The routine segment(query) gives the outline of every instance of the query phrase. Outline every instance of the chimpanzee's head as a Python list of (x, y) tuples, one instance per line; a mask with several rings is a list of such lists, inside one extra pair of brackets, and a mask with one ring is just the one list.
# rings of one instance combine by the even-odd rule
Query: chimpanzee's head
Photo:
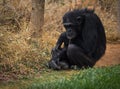
[(78, 10), (73, 10), (75, 11), (70, 11), (66, 13), (63, 17), (63, 24), (66, 30), (66, 34), (68, 39), (73, 39), (79, 34), (82, 29), (82, 26), (84, 21), (84, 17), (83, 13)]

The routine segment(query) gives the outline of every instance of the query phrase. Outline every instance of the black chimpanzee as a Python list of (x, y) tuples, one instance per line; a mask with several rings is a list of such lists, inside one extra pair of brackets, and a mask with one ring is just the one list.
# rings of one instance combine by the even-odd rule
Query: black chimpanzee
[[(106, 38), (104, 28), (99, 18), (94, 12), (93, 10), (83, 9), (79, 10), (75, 10), (67, 12), (63, 17), (63, 24), (65, 28), (66, 31), (61, 34), (56, 44), (56, 45), (52, 51), (55, 54), (52, 54), (52, 58), (51, 59), (48, 63), (49, 64), (49, 68), (58, 69), (65, 69), (69, 68), (73, 65), (77, 65), (80, 68), (85, 67), (85, 68), (89, 67), (93, 67), (98, 60), (104, 55), (106, 48)], [(62, 43), (64, 43), (64, 47), (63, 48), (61, 47)]]

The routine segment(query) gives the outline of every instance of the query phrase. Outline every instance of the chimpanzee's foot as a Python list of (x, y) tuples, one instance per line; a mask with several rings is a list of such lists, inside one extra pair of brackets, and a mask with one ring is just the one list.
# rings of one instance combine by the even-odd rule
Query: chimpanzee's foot
[(56, 64), (54, 60), (52, 60), (48, 62), (47, 65), (48, 68), (56, 70), (60, 70), (62, 68)]
[(59, 65), (61, 68), (61, 69), (65, 70), (70, 68), (69, 67), (68, 63), (64, 62), (65, 61), (61, 61), (60, 60)]

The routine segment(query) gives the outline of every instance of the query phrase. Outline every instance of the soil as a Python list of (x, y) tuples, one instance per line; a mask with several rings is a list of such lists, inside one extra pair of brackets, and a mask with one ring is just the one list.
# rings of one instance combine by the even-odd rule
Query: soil
[(120, 44), (107, 44), (107, 47), (105, 55), (97, 62), (95, 66), (99, 67), (103, 66), (107, 66), (120, 64)]

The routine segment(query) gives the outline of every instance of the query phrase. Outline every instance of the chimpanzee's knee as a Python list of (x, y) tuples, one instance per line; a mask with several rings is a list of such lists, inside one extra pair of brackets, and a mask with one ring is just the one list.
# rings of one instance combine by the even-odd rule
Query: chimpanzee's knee
[(74, 56), (78, 54), (78, 52), (82, 52), (82, 50), (80, 48), (73, 44), (71, 44), (68, 46), (67, 53), (68, 58), (71, 58), (71, 56)]
[(84, 55), (84, 50), (83, 52), (82, 48), (78, 47), (77, 45), (71, 44), (68, 46), (67, 53), (67, 55), (70, 63), (72, 64), (70, 65), (78, 65), (80, 67), (84, 67), (88, 66), (92, 67), (94, 64), (94, 63), (90, 57), (88, 57), (85, 53)]
[(69, 60), (69, 63), (72, 65), (76, 65), (76, 63), (78, 59), (76, 59), (77, 55), (79, 52), (78, 50), (80, 49), (75, 45), (73, 44), (69, 44), (67, 51), (67, 56)]

